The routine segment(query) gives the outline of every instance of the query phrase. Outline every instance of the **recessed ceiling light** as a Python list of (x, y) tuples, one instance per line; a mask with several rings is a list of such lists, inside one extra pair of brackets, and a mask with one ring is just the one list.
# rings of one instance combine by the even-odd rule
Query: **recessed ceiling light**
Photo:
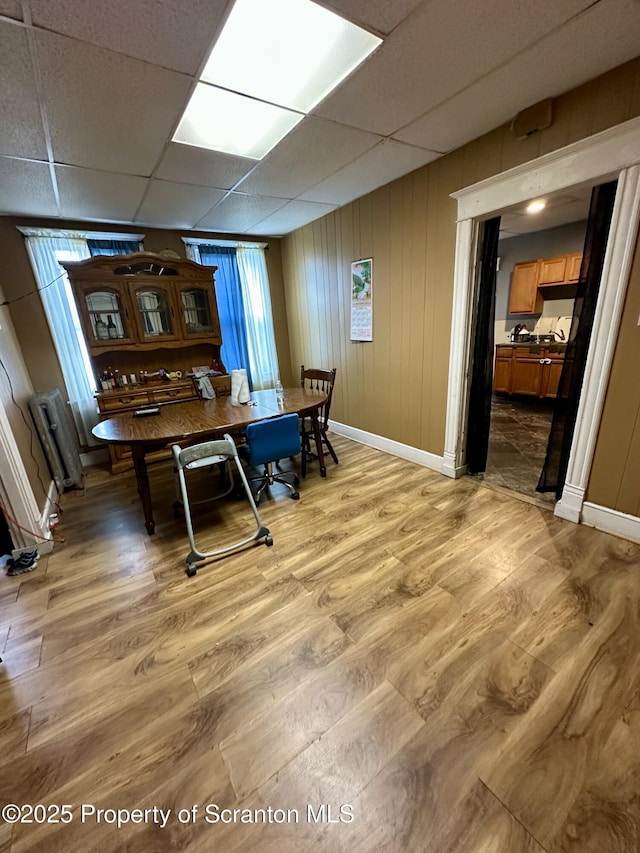
[(526, 212), (532, 214), (538, 213), (546, 207), (546, 202), (543, 200), (535, 200), (528, 204), (526, 208)]
[(303, 119), (304, 115), (202, 83), (198, 83), (174, 135), (173, 141), (192, 145), (248, 158), (260, 159)]
[[(211, 148), (245, 156), (262, 157), (331, 91), (335, 88), (381, 43), (381, 39), (310, 0), (237, 0), (212, 51), (186, 112), (174, 137), (174, 141)], [(236, 112), (229, 114), (222, 108), (222, 99), (217, 104), (217, 112), (200, 121), (193, 116), (201, 100), (213, 105), (213, 99), (198, 92), (203, 83), (211, 84), (206, 88), (225, 92), (227, 105), (235, 98), (280, 110), (280, 119), (272, 119), (277, 130), (270, 136), (265, 125), (255, 118), (242, 127), (240, 151), (227, 144), (222, 149), (216, 136), (202, 130), (203, 122), (211, 131), (216, 123), (225, 135), (230, 114), (235, 122)], [(255, 144), (245, 138), (252, 132), (261, 140)], [(195, 134), (199, 142), (189, 136), (196, 123), (200, 128)], [(263, 153), (246, 154), (247, 149)], [(288, 120), (290, 126), (281, 133)], [(290, 116), (285, 121), (282, 112)]]

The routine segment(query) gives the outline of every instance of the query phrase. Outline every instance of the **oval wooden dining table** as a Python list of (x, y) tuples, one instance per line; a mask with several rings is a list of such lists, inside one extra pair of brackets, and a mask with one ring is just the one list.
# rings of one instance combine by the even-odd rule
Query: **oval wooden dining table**
[(326, 473), (318, 415), (320, 409), (327, 399), (326, 393), (306, 388), (284, 388), (283, 403), (277, 403), (275, 391), (271, 390), (253, 392), (247, 404), (233, 404), (230, 397), (217, 397), (211, 400), (202, 400), (162, 405), (158, 415), (135, 417), (132, 412), (118, 415), (100, 422), (92, 430), (93, 435), (104, 442), (117, 445), (130, 445), (138, 490), (142, 504), (146, 528), (149, 535), (155, 532), (150, 486), (145, 455), (151, 452), (173, 444), (186, 446), (238, 431), (253, 422), (293, 413), (303, 417), (310, 417), (313, 425), (319, 467), (322, 478)]

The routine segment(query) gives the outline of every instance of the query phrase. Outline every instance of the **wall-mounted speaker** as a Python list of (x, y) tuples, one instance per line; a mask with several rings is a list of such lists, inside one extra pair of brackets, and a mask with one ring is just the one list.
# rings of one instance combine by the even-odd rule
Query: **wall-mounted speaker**
[(553, 120), (553, 98), (548, 98), (535, 104), (520, 112), (513, 120), (511, 126), (511, 130), (518, 139), (523, 139), (550, 126)]

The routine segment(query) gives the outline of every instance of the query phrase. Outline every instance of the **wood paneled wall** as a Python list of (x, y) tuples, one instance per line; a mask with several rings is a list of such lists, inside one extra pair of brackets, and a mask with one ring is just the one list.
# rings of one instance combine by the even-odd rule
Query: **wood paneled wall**
[[(284, 239), (283, 263), (293, 363), (338, 368), (332, 415), (340, 422), (441, 454), (446, 409), (456, 205), (448, 196), (460, 183), (464, 165), (461, 152), (385, 186)], [(374, 342), (350, 342), (350, 264), (355, 259), (373, 257), (373, 288)]]
[[(450, 193), (636, 116), (640, 115), (640, 58), (555, 99), (553, 125), (525, 140), (516, 140), (507, 125), (283, 238), (283, 261), (292, 367), (302, 363), (339, 369), (331, 416), (337, 421), (438, 454), (443, 453), (453, 281), (456, 207)], [(349, 339), (350, 262), (360, 258), (373, 257), (374, 342), (353, 344)], [(620, 460), (618, 468), (622, 477), (630, 451), (631, 429), (625, 444), (603, 435), (597, 452)], [(640, 336), (637, 332), (630, 345), (634, 355), (630, 362), (616, 357), (612, 387), (625, 375), (635, 381), (633, 363), (639, 364)], [(625, 505), (635, 502), (635, 513), (640, 503), (640, 477), (636, 477)], [(634, 424), (640, 415), (640, 399), (625, 415)], [(638, 313), (628, 303), (624, 323), (636, 323)], [(591, 499), (599, 501), (602, 490), (594, 481)], [(640, 431), (636, 426), (636, 457), (640, 452)]]
[(591, 502), (635, 516), (640, 516), (640, 382), (637, 374), (640, 363), (640, 240), (636, 247), (612, 369), (586, 499)]

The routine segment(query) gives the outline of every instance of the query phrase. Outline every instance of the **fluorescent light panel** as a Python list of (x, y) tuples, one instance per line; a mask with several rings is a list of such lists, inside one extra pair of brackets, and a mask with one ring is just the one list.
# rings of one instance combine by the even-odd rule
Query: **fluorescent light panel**
[[(212, 51), (201, 78), (212, 92), (226, 90), (224, 101), (203, 93), (202, 82), (197, 87), (173, 140), (259, 159), (267, 153), (309, 112), (381, 43), (381, 39), (309, 0), (236, 0), (225, 26)], [(212, 109), (215, 102), (217, 113), (209, 116), (198, 116), (200, 108)], [(263, 111), (251, 110), (250, 104), (259, 104)], [(256, 140), (247, 140), (250, 133), (256, 133)]]
[(272, 105), (198, 82), (173, 138), (174, 141), (259, 160), (302, 120), (304, 116)]

